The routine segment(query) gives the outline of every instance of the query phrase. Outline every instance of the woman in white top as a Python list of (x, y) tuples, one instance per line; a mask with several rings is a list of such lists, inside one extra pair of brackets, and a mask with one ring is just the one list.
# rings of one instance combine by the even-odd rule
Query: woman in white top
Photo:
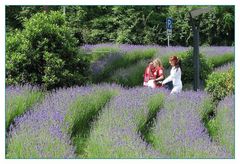
[(171, 81), (172, 81), (173, 85), (173, 90), (172, 88), (171, 94), (178, 93), (180, 93), (182, 91), (182, 87), (181, 74), (182, 73), (181, 70), (181, 61), (178, 57), (174, 56), (172, 56), (169, 58), (169, 62), (172, 67), (170, 74), (162, 83), (163, 85)]

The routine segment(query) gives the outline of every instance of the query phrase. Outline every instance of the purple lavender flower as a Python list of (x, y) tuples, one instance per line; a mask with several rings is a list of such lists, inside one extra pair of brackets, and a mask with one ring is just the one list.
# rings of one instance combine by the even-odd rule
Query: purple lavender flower
[(121, 91), (120, 95), (116, 96), (110, 103), (109, 106), (104, 109), (103, 110), (98, 119), (98, 122), (94, 125), (89, 138), (88, 146), (86, 150), (89, 158), (161, 158), (166, 157), (157, 151), (156, 151), (148, 144), (142, 139), (138, 131), (139, 130), (139, 126), (142, 122), (146, 121), (148, 114), (147, 104), (147, 100), (153, 95), (164, 91), (158, 90), (154, 90), (147, 88), (132, 88), (134, 89), (125, 90), (125, 89)]
[(227, 54), (225, 53), (230, 53), (234, 54), (234, 47), (228, 46), (213, 46), (209, 47), (200, 47), (200, 52), (206, 55), (207, 56), (214, 56), (218, 55), (216, 56)]
[(234, 68), (234, 62), (230, 62), (232, 63), (228, 63), (214, 69), (214, 72), (227, 72), (229, 69)]
[(67, 112), (69, 105), (80, 95), (84, 95), (94, 90), (104, 88), (112, 89), (116, 85), (100, 85), (102, 86), (88, 87), (74, 87), (66, 89), (60, 89), (55, 92), (48, 94), (42, 104), (40, 104), (32, 109), (22, 116), (17, 118), (15, 121), (15, 126), (10, 128), (7, 138), (7, 158), (76, 158), (75, 148), (72, 144), (69, 134), (63, 132), (62, 128), (68, 127), (67, 126), (64, 121), (64, 118)]
[(8, 86), (6, 89), (6, 129), (8, 129), (10, 125), (14, 120), (14, 118), (21, 115), (27, 111), (30, 107), (37, 103), (42, 99), (43, 95), (39, 87), (35, 86), (28, 85), (24, 85), (22, 86)]
[(218, 106), (216, 110), (215, 125), (217, 129), (217, 135), (213, 138), (222, 145), (225, 146), (227, 150), (231, 152), (232, 156), (234, 156), (235, 148), (235, 127), (234, 125), (235, 121), (235, 117), (234, 104), (235, 106), (234, 99), (235, 95), (230, 95), (226, 97), (218, 104)]
[(172, 95), (166, 98), (165, 103), (165, 107), (158, 114), (157, 118), (156, 125), (153, 129), (153, 144), (155, 148), (168, 155), (173, 158), (231, 158), (230, 152), (227, 152), (225, 148), (220, 146), (216, 143), (212, 142), (208, 134), (206, 129), (201, 121), (201, 111), (199, 111), (199, 107), (202, 107), (201, 103), (204, 103), (204, 99), (209, 99), (201, 93), (185, 92), (180, 93), (182, 94)]

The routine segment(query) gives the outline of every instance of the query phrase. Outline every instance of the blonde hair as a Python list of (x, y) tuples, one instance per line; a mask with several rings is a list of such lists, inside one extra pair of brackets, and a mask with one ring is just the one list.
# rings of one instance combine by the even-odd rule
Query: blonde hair
[(162, 67), (162, 63), (160, 59), (158, 58), (153, 61), (153, 62), (157, 64), (157, 65)]

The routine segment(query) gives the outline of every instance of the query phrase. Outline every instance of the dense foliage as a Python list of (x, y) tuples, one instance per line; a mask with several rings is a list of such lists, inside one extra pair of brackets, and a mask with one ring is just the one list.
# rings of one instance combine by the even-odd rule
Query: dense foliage
[(64, 86), (70, 86), (76, 84), (85, 84), (88, 65), (88, 59), (84, 54), (80, 52), (77, 46), (78, 41), (73, 35), (70, 28), (68, 27), (63, 14), (55, 11), (48, 13), (38, 13), (24, 23), (24, 29), (21, 31), (15, 31), (7, 35), (6, 46), (6, 72), (7, 84), (26, 83), (37, 84), (44, 85), (48, 89)]
[[(192, 44), (192, 38), (190, 21), (188, 12), (193, 9), (203, 7), (205, 6), (44, 6), (6, 6), (6, 18), (7, 30), (18, 28), (23, 28), (23, 22), (37, 12), (45, 10), (51, 11), (52, 10), (65, 11), (66, 19), (72, 27), (75, 35), (79, 40), (79, 44), (84, 43), (89, 43), (93, 44), (107, 42), (111, 42), (135, 44), (154, 44), (167, 45), (166, 29), (166, 17), (172, 17), (174, 21), (173, 28), (173, 34), (170, 40), (170, 44), (177, 45), (188, 46)], [(234, 45), (234, 6), (212, 6), (211, 11), (199, 17), (200, 37), (201, 45)]]
[(206, 82), (206, 91), (207, 91), (212, 94), (214, 101), (218, 101), (221, 100), (228, 95), (230, 95), (234, 93), (235, 84), (233, 83), (235, 82), (234, 75), (234, 69), (232, 68), (231, 67), (228, 71), (224, 72), (214, 72), (208, 76), (208, 78)]
[[(183, 75), (182, 73), (182, 79), (183, 83), (189, 83), (193, 82), (194, 73), (194, 69), (193, 54), (192, 55), (193, 51), (191, 50), (189, 50), (185, 52), (179, 54), (181, 61)], [(200, 53), (199, 55), (200, 63), (200, 80), (202, 80), (204, 82), (207, 78), (207, 77), (212, 70), (212, 64), (208, 61), (207, 60), (206, 56)]]

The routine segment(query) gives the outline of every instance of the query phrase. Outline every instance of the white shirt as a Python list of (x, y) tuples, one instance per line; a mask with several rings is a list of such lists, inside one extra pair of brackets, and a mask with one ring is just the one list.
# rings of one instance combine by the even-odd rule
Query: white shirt
[(164, 84), (165, 84), (171, 81), (173, 82), (173, 87), (178, 87), (182, 88), (181, 74), (181, 70), (180, 67), (176, 68), (177, 67), (172, 67), (171, 72), (170, 70), (170, 75), (161, 83)]

